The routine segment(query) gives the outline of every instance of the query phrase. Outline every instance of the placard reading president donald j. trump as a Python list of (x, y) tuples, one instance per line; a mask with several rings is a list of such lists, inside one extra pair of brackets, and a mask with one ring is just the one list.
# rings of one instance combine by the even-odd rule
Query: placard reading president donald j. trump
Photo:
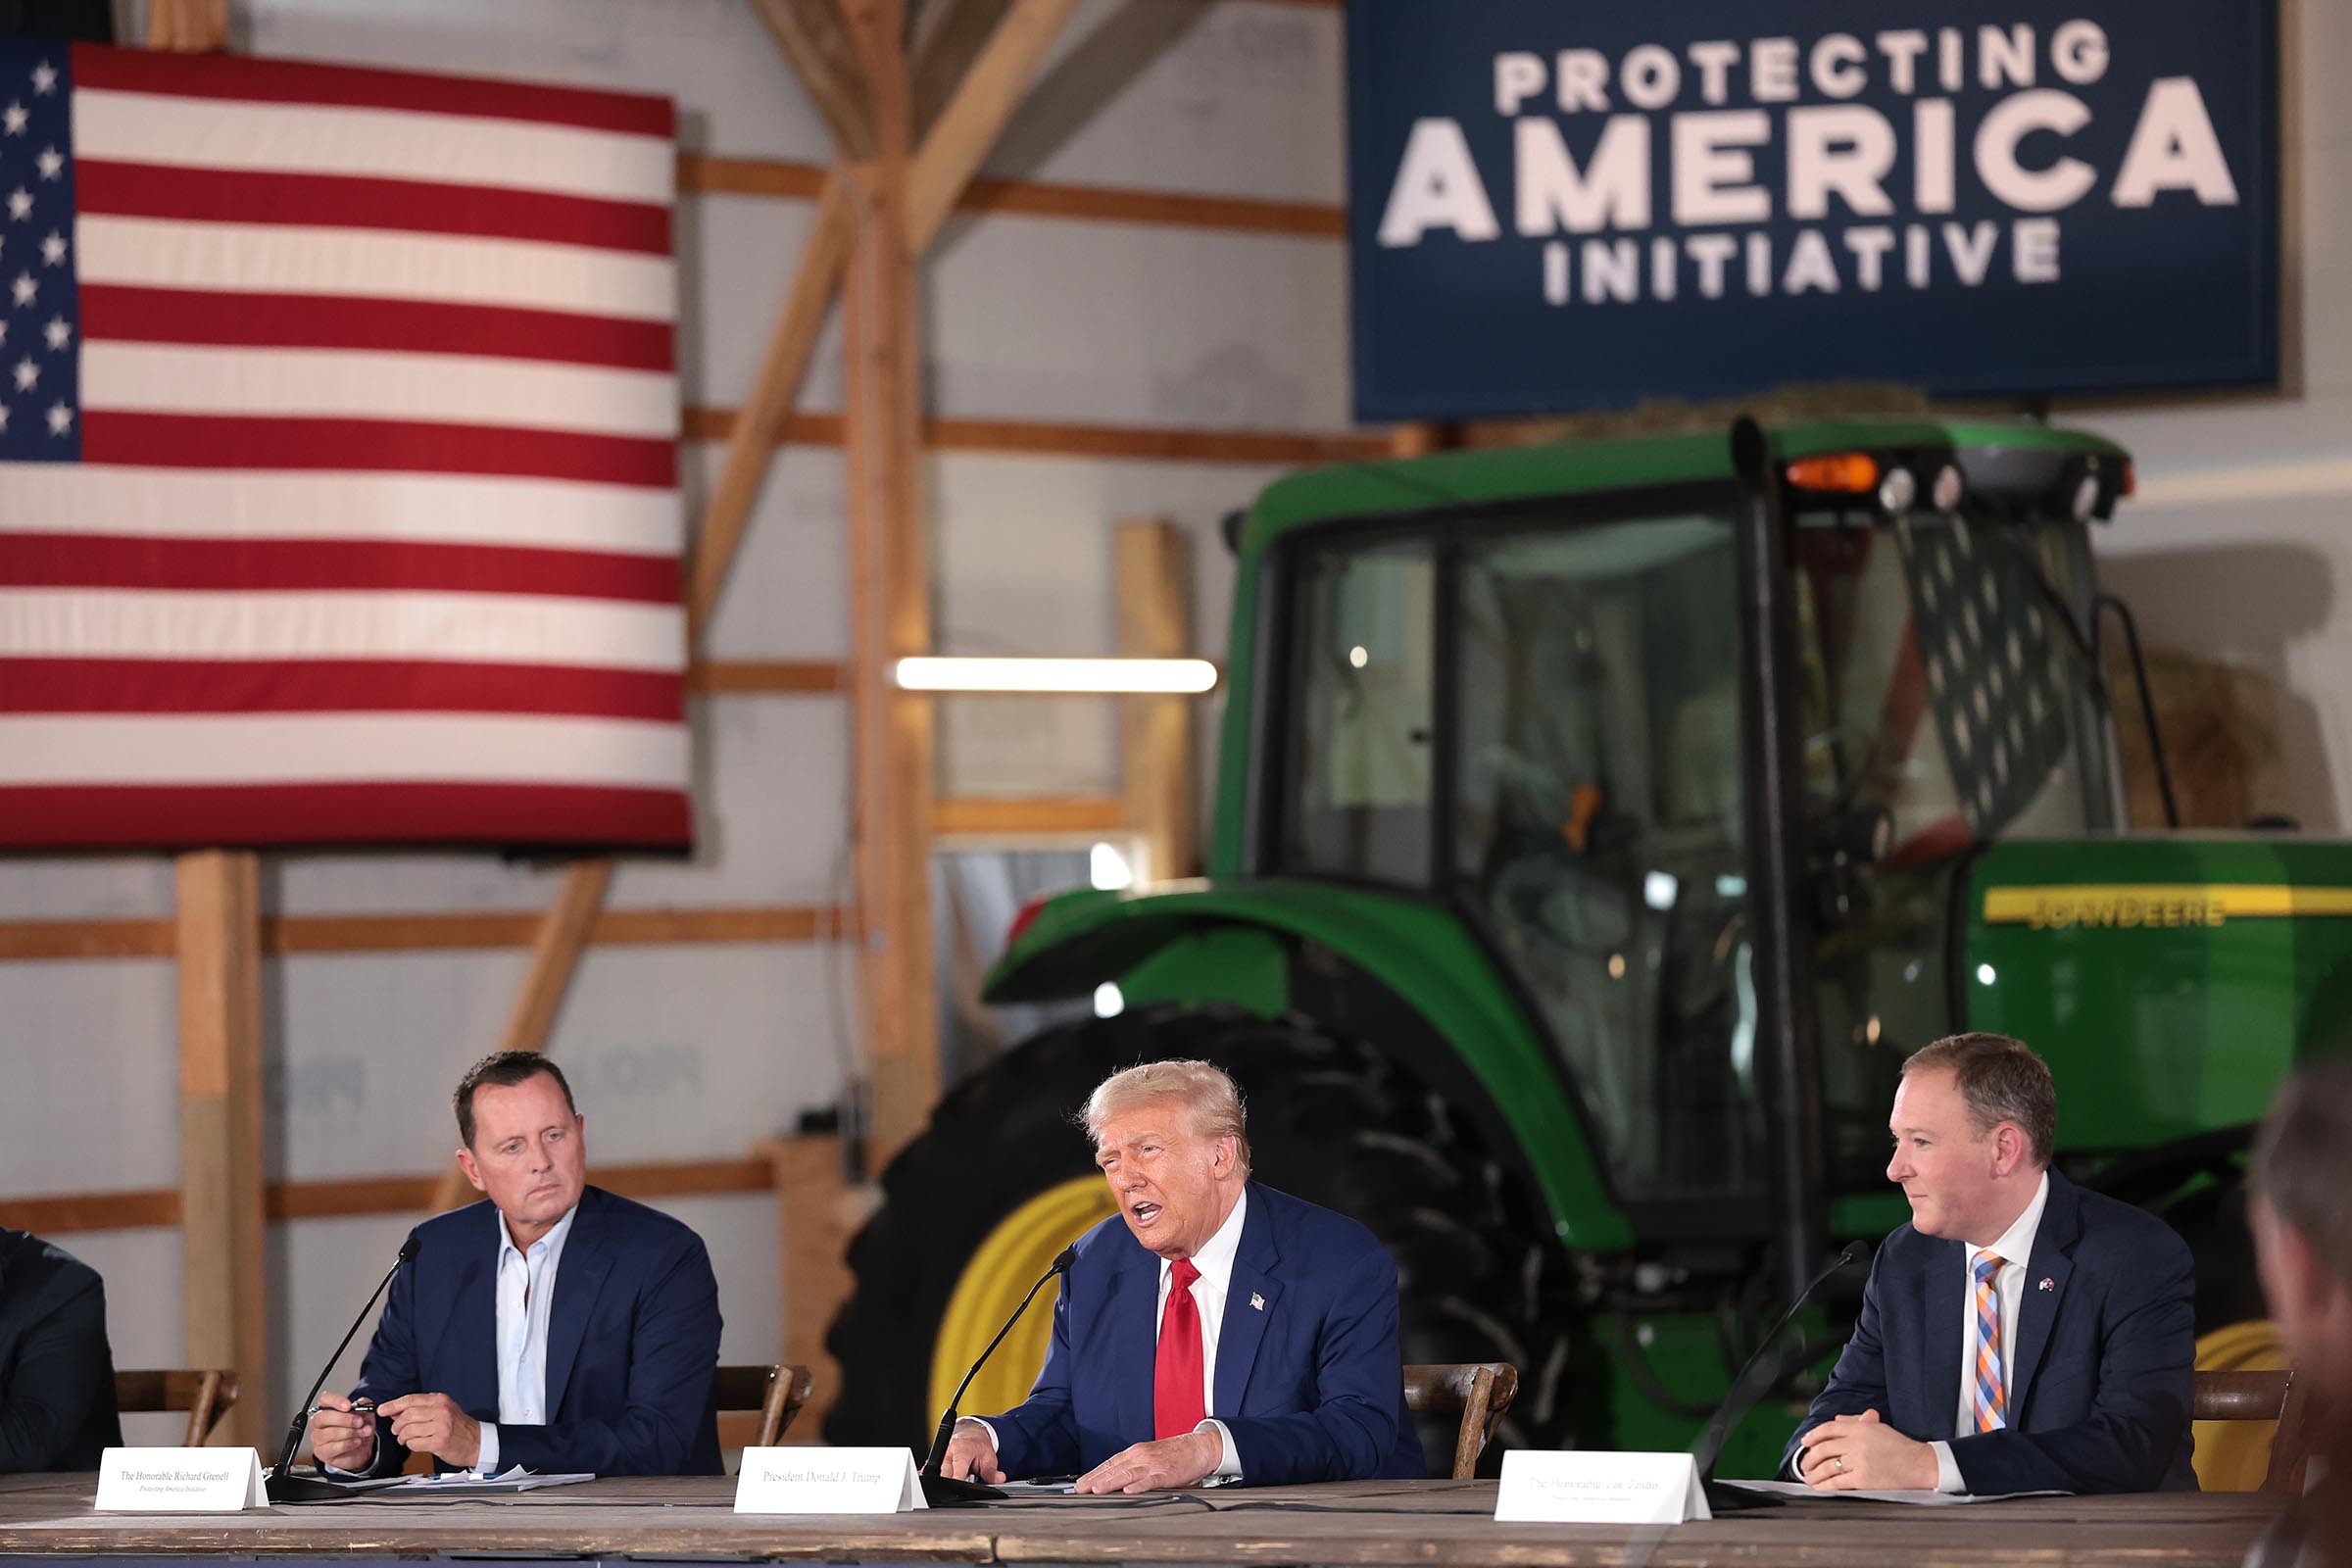
[(1364, 419), (1494, 416), (1627, 404), (1645, 397), (1720, 397), (1825, 379), (1895, 382), (1944, 394), (2025, 394), (2275, 382), (2278, 357), (2278, 15), (2273, 0), (1354, 0), (1348, 6), (1355, 383)]

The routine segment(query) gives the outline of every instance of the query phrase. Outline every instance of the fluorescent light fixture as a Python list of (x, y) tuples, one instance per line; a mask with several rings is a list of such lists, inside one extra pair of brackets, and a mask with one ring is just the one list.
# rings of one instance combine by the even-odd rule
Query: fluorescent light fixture
[(906, 690), (950, 692), (1007, 692), (1115, 694), (1198, 694), (1215, 687), (1217, 668), (1205, 660), (1187, 659), (922, 658), (900, 659), (893, 669), (896, 685)]

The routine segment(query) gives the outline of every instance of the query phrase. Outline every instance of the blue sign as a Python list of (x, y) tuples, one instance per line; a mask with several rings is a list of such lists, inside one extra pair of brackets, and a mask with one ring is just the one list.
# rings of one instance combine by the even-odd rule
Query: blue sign
[(1642, 6), (1586, 0), (1354, 0), (1348, 6), (1354, 371), (1358, 416), (1368, 420), (1504, 416), (1615, 406), (1654, 397), (1714, 398), (1818, 381), (1895, 382), (1945, 395), (2024, 395), (2276, 382), (2278, 371), (2278, 52), (2276, 0), (1690, 0)]

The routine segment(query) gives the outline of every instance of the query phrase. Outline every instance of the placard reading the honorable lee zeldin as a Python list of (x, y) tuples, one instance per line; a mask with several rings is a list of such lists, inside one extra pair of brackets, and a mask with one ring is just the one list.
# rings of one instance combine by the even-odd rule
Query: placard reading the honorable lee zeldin
[(927, 1508), (911, 1452), (906, 1447), (865, 1446), (746, 1447), (742, 1458), (734, 1511), (752, 1513), (890, 1513)]
[(1494, 1518), (1501, 1522), (1634, 1523), (1673, 1524), (1712, 1518), (1690, 1453), (1667, 1453), (1514, 1449), (1504, 1452)]
[(1983, 396), (2278, 381), (2278, 145), (2277, 0), (1821, 0), (1776, 9), (1724, 0), (1642, 6), (1585, 0), (1382, 0), (1348, 8), (1349, 195), (1356, 412), (1366, 420), (1498, 416), (1625, 405), (1646, 397), (1732, 397), (1790, 383), (1860, 380)]
[(251, 1447), (110, 1447), (103, 1452), (94, 1509), (101, 1511), (231, 1512), (267, 1504), (260, 1456)]

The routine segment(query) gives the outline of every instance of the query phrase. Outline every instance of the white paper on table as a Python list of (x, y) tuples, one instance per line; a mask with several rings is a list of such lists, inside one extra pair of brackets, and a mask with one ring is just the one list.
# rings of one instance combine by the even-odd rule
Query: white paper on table
[(517, 1464), (494, 1476), (484, 1475), (471, 1471), (458, 1471), (402, 1478), (397, 1486), (387, 1490), (395, 1492), (419, 1492), (437, 1494), (471, 1493), (514, 1493), (595, 1480), (595, 1473), (534, 1473)]

